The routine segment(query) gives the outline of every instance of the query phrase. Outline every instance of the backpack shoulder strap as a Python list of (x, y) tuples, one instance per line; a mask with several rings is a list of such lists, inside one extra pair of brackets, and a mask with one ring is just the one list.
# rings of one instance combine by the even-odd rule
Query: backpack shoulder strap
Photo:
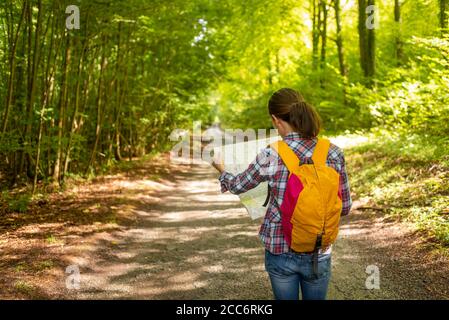
[(279, 155), (290, 173), (297, 173), (298, 169), (299, 169), (300, 160), (291, 148), (289, 147), (287, 143), (281, 140), (270, 145)]
[(326, 139), (318, 139), (315, 149), (312, 156), (312, 161), (313, 159), (314, 164), (318, 164), (325, 165), (328, 153), (330, 146), (330, 141)]

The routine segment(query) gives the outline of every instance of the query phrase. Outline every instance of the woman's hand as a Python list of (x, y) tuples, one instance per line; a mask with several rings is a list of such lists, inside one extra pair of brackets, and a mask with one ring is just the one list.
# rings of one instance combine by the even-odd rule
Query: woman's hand
[[(210, 163), (215, 169), (221, 173), (224, 171), (225, 171), (223, 162), (221, 152), (222, 151), (217, 148), (215, 148), (213, 152), (213, 155)], [(205, 147), (203, 144), (201, 147), (201, 154), (203, 154)]]
[(225, 171), (223, 162), (222, 157), (220, 152), (218, 151), (219, 152), (214, 152), (214, 154), (211, 165), (217, 170), (221, 173), (224, 171)]
[(218, 163), (212, 162), (212, 166), (216, 169), (221, 173), (224, 171), (224, 165), (222, 163)]

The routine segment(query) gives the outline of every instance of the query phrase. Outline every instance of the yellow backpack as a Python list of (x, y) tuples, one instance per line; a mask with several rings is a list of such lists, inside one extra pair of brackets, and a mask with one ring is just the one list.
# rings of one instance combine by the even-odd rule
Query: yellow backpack
[(301, 253), (308, 253), (315, 252), (315, 256), (319, 249), (329, 247), (337, 238), (339, 223), (342, 207), (341, 195), (339, 191), (339, 175), (336, 170), (326, 165), (327, 156), (331, 141), (324, 139), (318, 139), (312, 158), (313, 164), (301, 164), (297, 156), (283, 140), (270, 145), (278, 153), (289, 172), (289, 176), (281, 208), (284, 237), (293, 251)]

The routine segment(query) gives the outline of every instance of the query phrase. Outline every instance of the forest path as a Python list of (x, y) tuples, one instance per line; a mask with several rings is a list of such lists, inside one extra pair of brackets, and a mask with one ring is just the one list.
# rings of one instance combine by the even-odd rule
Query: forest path
[[(216, 172), (208, 166), (184, 166), (174, 172), (169, 183), (162, 183), (160, 191), (142, 193), (156, 197), (154, 204), (140, 203), (141, 207), (135, 211), (137, 218), (133, 227), (112, 235), (115, 244), (87, 260), (90, 271), (83, 274), (83, 288), (76, 296), (80, 298), (127, 298), (178, 299), (271, 299), (272, 295), (267, 275), (264, 269), (263, 248), (257, 236), (260, 223), (251, 221), (236, 195), (220, 193)], [(449, 297), (447, 275), (430, 257), (426, 259), (413, 248), (403, 226), (393, 222), (387, 222), (367, 211), (361, 212), (357, 210), (343, 220), (340, 235), (333, 254), (333, 273), (328, 299), (435, 299)], [(370, 264), (379, 267), (380, 289), (368, 290), (365, 285), (368, 275), (365, 270)]]
[[(73, 299), (271, 299), (272, 295), (268, 277), (264, 269), (264, 250), (257, 235), (260, 222), (251, 220), (235, 194), (220, 194), (216, 171), (207, 166), (168, 166), (164, 161), (155, 169), (154, 163), (146, 162), (130, 171), (117, 173), (76, 190), (77, 198), (71, 200), (77, 207), (71, 208), (69, 203), (54, 203), (55, 208), (62, 210), (74, 210), (74, 214), (115, 214), (115, 219), (92, 223), (102, 228), (90, 231), (82, 224), (32, 226), (33, 233), (24, 226), (15, 231), (17, 240), (20, 233), (45, 234), (52, 227), (55, 241), (36, 240), (41, 246), (35, 245), (34, 257), (45, 255), (48, 259), (58, 260), (46, 271), (22, 275), (29, 285), (34, 297)], [(434, 253), (402, 224), (386, 221), (380, 216), (365, 210), (356, 210), (343, 219), (339, 239), (334, 248), (332, 276), (328, 299), (441, 299), (449, 297), (447, 259)], [(69, 265), (77, 265), (81, 273), (79, 289), (67, 290), (65, 268)], [(380, 289), (368, 290), (365, 285), (367, 277), (366, 268), (370, 265), (378, 266), (380, 273)], [(10, 255), (10, 266), (20, 254), (29, 259), (32, 255), (11, 240)]]

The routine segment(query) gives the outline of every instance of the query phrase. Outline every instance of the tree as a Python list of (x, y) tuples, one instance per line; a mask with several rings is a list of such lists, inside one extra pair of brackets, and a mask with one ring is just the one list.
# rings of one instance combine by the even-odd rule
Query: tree
[[(16, 67), (16, 54), (17, 44), (25, 17), (26, 10), (28, 6), (27, 0), (23, 4), (21, 14), (15, 34), (13, 34), (14, 26), (12, 13), (10, 17), (11, 19), (8, 25), (10, 43), (9, 66), (9, 73), (7, 91), (4, 116), (2, 123), (2, 128), (1, 133), (3, 134), (6, 132), (9, 115), (11, 107), (12, 100), (14, 88), (14, 84)], [(7, 7), (5, 2), (5, 6)]]
[(340, 0), (333, 0), (334, 9), (335, 13), (336, 21), (336, 40), (338, 55), (340, 74), (343, 80), (343, 86), (344, 100), (345, 104), (347, 103), (346, 98), (346, 88), (348, 79), (348, 70), (345, 59), (344, 50), (342, 31), (341, 14)]
[[(98, 84), (96, 103), (96, 111), (97, 109), (96, 118), (95, 137), (90, 159), (87, 168), (89, 171), (95, 163), (96, 159), (98, 145), (99, 145), (101, 129), (102, 129), (102, 123), (104, 118), (103, 115), (104, 113), (102, 109), (103, 107), (104, 84), (104, 77), (105, 69), (108, 63), (106, 55), (106, 50), (103, 46), (102, 51), (100, 66), (100, 71), (99, 75)], [(103, 39), (103, 45), (106, 41), (106, 38)]]
[[(377, 18), (372, 10), (370, 10), (371, 14), (371, 21), (369, 22), (367, 14), (368, 9), (375, 8), (375, 0), (358, 0), (358, 7), (359, 17), (358, 24), (359, 38), (360, 60), (361, 66), (365, 77), (368, 78), (368, 83), (372, 83), (372, 78), (375, 74), (375, 54), (376, 50), (375, 33), (375, 23), (374, 19), (378, 19)], [(369, 23), (371, 25), (368, 27)]]
[(53, 170), (53, 181), (55, 184), (60, 183), (61, 173), (61, 166), (63, 158), (63, 147), (64, 125), (66, 118), (67, 90), (68, 92), (68, 74), (69, 66), (71, 62), (71, 47), (70, 34), (66, 31), (65, 37), (66, 41), (65, 46), (65, 53), (63, 62), (63, 66), (61, 80), (59, 102), (58, 122), (57, 131), (57, 142), (56, 157)]
[(367, 18), (366, 13), (367, 0), (358, 0), (358, 24), (359, 42), (360, 64), (365, 76), (367, 75), (367, 43), (366, 22)]
[(403, 61), (404, 57), (403, 50), (403, 46), (402, 33), (401, 26), (402, 22), (401, 19), (401, 6), (402, 4), (400, 0), (395, 0), (394, 13), (394, 19), (396, 27), (395, 30), (395, 57), (398, 64), (399, 65), (401, 65)]
[(317, 70), (318, 66), (318, 54), (320, 38), (321, 30), (321, 6), (319, 2), (320, 0), (311, 0), (312, 2), (312, 9), (313, 7), (312, 15), (312, 19), (313, 23), (312, 28), (312, 60), (313, 70)]
[[(27, 172), (30, 177), (32, 177), (31, 171), (32, 157), (31, 148), (30, 148), (32, 139), (31, 135), (32, 125), (34, 114), (33, 115), (36, 92), (37, 78), (39, 67), (41, 47), (40, 45), (41, 41), (41, 34), (43, 14), (42, 11), (42, 0), (38, 0), (37, 5), (38, 14), (37, 15), (37, 19), (34, 36), (34, 40), (33, 55), (29, 54), (28, 56), (29, 62), (28, 75), (29, 73), (29, 81), (27, 93), (26, 112), (26, 116), (27, 120), (24, 134), (26, 146), (26, 153), (25, 153), (27, 161)], [(30, 32), (29, 36), (30, 44), (31, 45), (32, 34), (32, 24), (30, 20), (29, 27)], [(27, 8), (29, 9), (28, 16), (31, 21), (31, 5)], [(30, 47), (31, 52), (31, 46)]]
[(442, 34), (443, 35), (447, 34), (448, 30), (448, 26), (449, 14), (448, 12), (449, 8), (449, 1), (447, 0), (439, 0), (440, 11), (439, 14), (440, 26)]
[[(376, 46), (375, 25), (376, 21), (374, 21), (373, 26), (374, 27), (367, 28), (367, 34), (368, 32), (367, 39), (367, 73), (366, 75), (371, 78), (375, 75), (376, 69), (376, 60), (375, 56), (376, 52)], [(375, 7), (375, 0), (368, 0), (368, 6), (371, 7)], [(372, 14), (375, 20), (377, 17), (373, 11)]]
[[(354, 10), (353, 1), (327, 0), (297, 1), (293, 0), (223, 1), (197, 0), (192, 2), (155, 0), (150, 7), (144, 0), (114, 1), (75, 1), (82, 14), (80, 29), (65, 30), (64, 2), (45, 0), (9, 0), (0, 3), (0, 77), (6, 81), (0, 82), (0, 153), (0, 178), (12, 184), (24, 186), (31, 182), (35, 192), (41, 181), (53, 181), (58, 188), (73, 173), (101, 172), (115, 162), (170, 148), (170, 132), (175, 128), (190, 128), (194, 120), (202, 120), (206, 126), (218, 117), (224, 126), (268, 128), (271, 124), (264, 106), (270, 94), (279, 87), (288, 86), (298, 88), (307, 100), (316, 106), (328, 128), (339, 130), (350, 127), (366, 128), (378, 121), (374, 114), (387, 118), (403, 109), (399, 107), (389, 113), (376, 109), (389, 94), (383, 88), (403, 74), (402, 81), (433, 81), (439, 90), (444, 87), (446, 52), (445, 42), (430, 41), (427, 37), (434, 35), (447, 25), (447, 1), (418, 0), (411, 2), (378, 0), (379, 6), (391, 8), (391, 17), (384, 16), (385, 23), (395, 27), (375, 30), (369, 26), (373, 23), (372, 0), (358, 0), (358, 10)], [(432, 111), (423, 110), (422, 118), (441, 120), (444, 114), (437, 106), (446, 100), (442, 90), (436, 101), (424, 100), (432, 106)], [(429, 60), (429, 70), (419, 61), (404, 65), (406, 43), (418, 44), (407, 46), (407, 61)], [(376, 44), (382, 59), (376, 61)], [(377, 90), (365, 90), (376, 82)], [(361, 72), (351, 72), (360, 65)], [(409, 100), (402, 105), (414, 105)]]
[[(321, 11), (323, 15), (321, 22), (322, 22), (321, 37), (321, 55), (320, 64), (321, 74), (325, 74), (326, 65), (326, 61), (327, 39), (327, 29), (328, 15), (328, 11), (327, 0), (320, 0), (320, 5)], [(321, 84), (321, 87), (324, 88), (324, 77), (322, 76), (320, 80)]]

